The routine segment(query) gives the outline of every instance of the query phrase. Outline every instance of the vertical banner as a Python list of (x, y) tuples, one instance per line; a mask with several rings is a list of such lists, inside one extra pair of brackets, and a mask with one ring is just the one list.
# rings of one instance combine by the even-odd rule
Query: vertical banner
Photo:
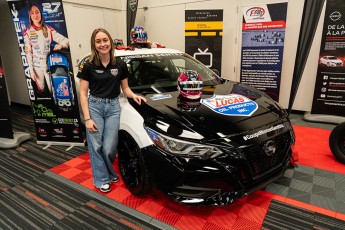
[(37, 139), (38, 144), (77, 145), (82, 145), (83, 139), (80, 124), (80, 120), (78, 103), (72, 69), (69, 44), (62, 2), (59, 0), (49, 1), (51, 0), (14, 1), (8, 0), (8, 2), (17, 38), (28, 90), (32, 108)]
[(127, 13), (126, 11), (127, 17), (127, 22), (126, 20), (127, 28), (127, 45), (130, 45), (131, 43), (130, 34), (131, 30), (134, 26), (135, 22), (137, 9), (138, 3), (139, 0), (127, 0)]
[(313, 101), (311, 114), (323, 114), (341, 116), (345, 116), (345, 67), (344, 63), (345, 59), (345, 8), (344, 1), (340, 0), (328, 0), (327, 2), (323, 28), (321, 45), (319, 58), (319, 62), (316, 79)]
[(195, 58), (201, 62), (206, 66), (214, 71), (216, 74), (221, 75), (222, 46), (223, 15), (223, 10), (185, 10), (185, 52)]
[(12, 123), (10, 117), (10, 110), (9, 106), (7, 90), (4, 71), (2, 64), (1, 57), (0, 58), (0, 109), (0, 138), (9, 138), (13, 139)]
[(241, 74), (240, 81), (263, 91), (276, 101), (279, 101), (280, 86), (285, 33), (287, 8), (287, 3), (275, 3), (277, 4), (272, 4), (243, 7), (242, 44), (241, 69)]

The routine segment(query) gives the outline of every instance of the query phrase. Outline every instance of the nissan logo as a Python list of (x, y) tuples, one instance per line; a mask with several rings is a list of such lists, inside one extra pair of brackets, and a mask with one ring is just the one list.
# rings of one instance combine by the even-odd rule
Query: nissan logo
[(276, 146), (274, 142), (274, 141), (271, 140), (269, 141), (264, 145), (263, 150), (266, 155), (266, 156), (270, 156), (274, 154), (276, 151)]
[(341, 12), (335, 11), (331, 13), (330, 16), (329, 16), (332, 21), (336, 21), (340, 19), (342, 15), (339, 13)]

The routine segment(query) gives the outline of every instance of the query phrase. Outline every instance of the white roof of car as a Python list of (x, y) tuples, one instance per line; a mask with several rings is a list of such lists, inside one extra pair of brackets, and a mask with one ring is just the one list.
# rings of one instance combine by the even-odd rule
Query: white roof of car
[[(121, 50), (115, 49), (115, 56), (121, 57), (122, 56), (142, 55), (148, 54), (146, 55), (153, 54), (167, 54), (171, 53), (180, 54), (185, 52), (183, 52), (178, 50), (167, 48), (137, 48), (134, 50)], [(91, 54), (89, 53), (82, 58), (80, 62), (81, 62), (87, 57)]]
[(174, 50), (176, 49), (164, 48), (137, 48), (134, 50), (115, 50), (115, 56), (124, 56), (135, 55), (152, 54), (160, 54), (165, 53), (163, 54), (170, 53), (183, 53), (182, 51)]

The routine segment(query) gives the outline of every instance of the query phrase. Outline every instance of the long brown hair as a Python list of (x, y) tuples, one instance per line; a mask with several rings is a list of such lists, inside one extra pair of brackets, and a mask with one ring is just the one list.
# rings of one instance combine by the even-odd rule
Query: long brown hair
[(32, 21), (30, 12), (33, 7), (36, 6), (39, 11), (41, 16), (40, 27), (42, 30), (44, 37), (46, 38), (48, 37), (48, 33), (47, 26), (45, 25), (43, 16), (41, 8), (36, 4), (35, 3), (31, 3), (28, 10), (30, 25), (30, 26), (34, 25), (33, 21)]
[(103, 28), (98, 28), (94, 30), (91, 37), (91, 51), (90, 62), (97, 66), (100, 66), (101, 64), (101, 63), (98, 52), (96, 49), (95, 42), (95, 38), (98, 33), (101, 32), (105, 33), (108, 37), (110, 41), (111, 46), (110, 51), (110, 62), (115, 65), (116, 61), (114, 54), (114, 48), (115, 50), (114, 42), (111, 36), (108, 31)]

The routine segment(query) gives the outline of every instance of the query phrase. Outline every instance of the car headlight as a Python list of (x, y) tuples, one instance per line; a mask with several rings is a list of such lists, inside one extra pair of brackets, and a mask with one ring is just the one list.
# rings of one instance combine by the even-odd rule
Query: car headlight
[(145, 126), (145, 129), (151, 139), (157, 147), (171, 154), (183, 157), (209, 158), (213, 158), (218, 156), (224, 153), (219, 149), (217, 147), (190, 142), (176, 139), (166, 136), (155, 131)]

